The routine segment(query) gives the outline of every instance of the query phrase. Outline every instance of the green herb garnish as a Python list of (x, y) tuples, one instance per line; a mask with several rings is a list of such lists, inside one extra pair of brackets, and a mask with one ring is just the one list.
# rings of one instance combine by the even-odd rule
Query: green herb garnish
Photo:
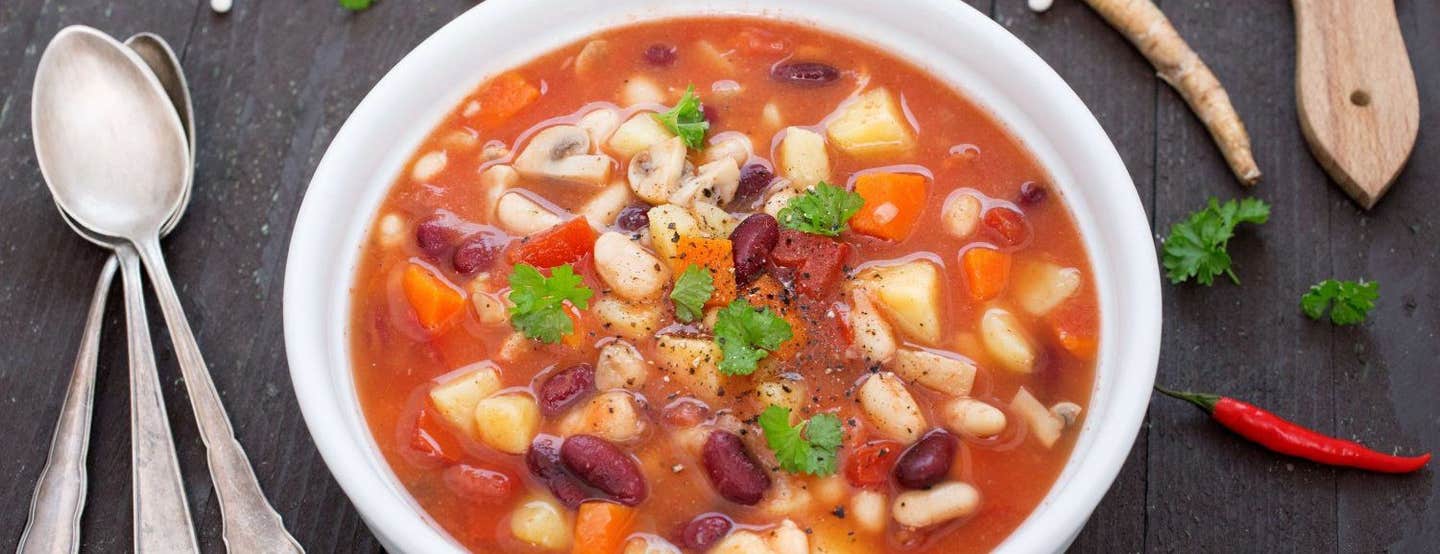
[(1306, 315), (1313, 319), (1320, 320), (1328, 307), (1330, 312), (1329, 316), (1332, 323), (1338, 325), (1355, 325), (1364, 321), (1378, 297), (1378, 283), (1361, 281), (1343, 281), (1327, 279), (1312, 286), (1308, 292), (1302, 296), (1301, 306)]
[(692, 84), (688, 86), (686, 91), (677, 104), (670, 110), (662, 114), (654, 114), (655, 118), (666, 128), (681, 138), (688, 148), (695, 150), (703, 149), (705, 135), (709, 128), (709, 123), (705, 118), (701, 103)]
[(804, 194), (790, 199), (786, 206), (779, 212), (779, 222), (783, 226), (803, 232), (834, 237), (847, 229), (847, 221), (864, 206), (864, 199), (860, 195), (821, 181)]
[(759, 362), (793, 336), (790, 324), (768, 308), (756, 308), (743, 299), (736, 299), (718, 312), (714, 328), (715, 340), (723, 353), (718, 368), (721, 372), (728, 375), (748, 375), (755, 371)]
[(1215, 277), (1222, 274), (1229, 276), (1237, 285), (1240, 281), (1231, 268), (1231, 259), (1226, 249), (1229, 239), (1233, 236), (1235, 228), (1239, 223), (1264, 224), (1268, 219), (1271, 207), (1258, 198), (1247, 198), (1239, 201), (1231, 200), (1222, 205), (1212, 197), (1206, 207), (1191, 214), (1186, 221), (1172, 225), (1170, 235), (1163, 243), (1163, 264), (1172, 283), (1179, 283), (1193, 278), (1202, 285), (1211, 286)]
[(790, 409), (770, 404), (760, 415), (758, 421), (764, 433), (768, 446), (774, 451), (781, 468), (791, 473), (806, 473), (819, 476), (834, 474), (837, 468), (836, 453), (842, 442), (842, 430), (839, 418), (829, 413), (817, 414), (793, 427), (789, 425)]
[(362, 11), (372, 6), (376, 0), (339, 0), (339, 4), (346, 9), (353, 11)]
[(509, 308), (512, 326), (528, 338), (548, 343), (557, 343), (566, 335), (574, 332), (574, 323), (566, 312), (563, 303), (567, 300), (580, 309), (586, 309), (594, 291), (583, 285), (583, 279), (575, 274), (569, 263), (552, 268), (550, 277), (544, 276), (538, 269), (528, 264), (518, 264), (508, 279), (511, 289), (508, 298), (513, 305)]
[(677, 280), (669, 297), (674, 302), (676, 318), (682, 322), (689, 323), (703, 318), (703, 306), (711, 297), (714, 291), (713, 276), (705, 269), (697, 265), (692, 264), (687, 267)]

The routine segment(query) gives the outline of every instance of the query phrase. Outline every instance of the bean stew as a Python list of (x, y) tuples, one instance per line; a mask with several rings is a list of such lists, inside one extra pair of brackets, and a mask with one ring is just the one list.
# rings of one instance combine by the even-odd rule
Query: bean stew
[(709, 17), (648, 22), (608, 30), (488, 78), (444, 117), (397, 177), (369, 232), (353, 288), (350, 338), (358, 396), (377, 444), (401, 483), (439, 527), (471, 551), (625, 553), (979, 552), (995, 548), (1033, 511), (1059, 475), (1076, 440), (1093, 384), (1100, 318), (1089, 259), (1060, 189), (1006, 128), (948, 84), (881, 49), (810, 27), (766, 19)]

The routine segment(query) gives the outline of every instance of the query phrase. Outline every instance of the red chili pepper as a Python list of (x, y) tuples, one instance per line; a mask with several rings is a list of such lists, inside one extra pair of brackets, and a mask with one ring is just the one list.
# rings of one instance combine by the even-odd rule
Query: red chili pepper
[(1372, 450), (1352, 441), (1327, 436), (1305, 428), (1251, 404), (1232, 398), (1208, 394), (1172, 391), (1156, 386), (1156, 390), (1166, 395), (1191, 402), (1230, 430), (1272, 451), (1313, 461), (1321, 464), (1349, 467), (1384, 473), (1407, 473), (1417, 471), (1426, 465), (1431, 457), (1430, 453), (1409, 457), (1395, 456)]

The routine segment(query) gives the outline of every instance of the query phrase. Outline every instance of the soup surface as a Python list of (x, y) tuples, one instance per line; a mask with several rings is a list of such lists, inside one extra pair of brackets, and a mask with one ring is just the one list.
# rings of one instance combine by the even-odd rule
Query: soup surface
[(804, 26), (762, 19), (699, 18), (652, 22), (609, 30), (486, 80), (449, 113), (414, 154), (381, 207), (363, 250), (353, 293), (350, 336), (359, 398), (377, 443), (401, 482), (439, 526), (474, 552), (965, 552), (990, 550), (1015, 529), (1046, 495), (1073, 447), (1092, 386), (1099, 317), (1087, 254), (1060, 196), (1026, 150), (983, 110), (925, 71), (874, 47)]

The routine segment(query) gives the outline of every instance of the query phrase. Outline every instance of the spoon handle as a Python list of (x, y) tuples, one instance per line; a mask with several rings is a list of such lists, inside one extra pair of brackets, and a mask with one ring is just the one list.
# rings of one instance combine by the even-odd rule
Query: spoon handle
[(221, 509), (224, 541), (229, 552), (256, 553), (304, 552), (302, 548), (285, 529), (280, 516), (267, 501), (241, 445), (236, 439), (228, 416), (217, 392), (169, 275), (157, 238), (152, 236), (136, 242), (141, 257), (147, 269), (168, 326), (202, 439), (207, 447), (207, 461)]
[(91, 421), (99, 341), (106, 301), (117, 266), (117, 260), (112, 254), (102, 267), (87, 316), (80, 345), (52, 440), (47, 461), (36, 484), (27, 525), (20, 539), (16, 554), (58, 554), (78, 552), (80, 543), (79, 523), (85, 500), (87, 484), (86, 458)]
[(130, 371), (134, 548), (137, 553), (164, 553), (199, 552), (187, 503), (175, 448), (162, 396), (144, 303), (143, 289), (136, 249), (126, 244), (116, 248), (124, 286)]

